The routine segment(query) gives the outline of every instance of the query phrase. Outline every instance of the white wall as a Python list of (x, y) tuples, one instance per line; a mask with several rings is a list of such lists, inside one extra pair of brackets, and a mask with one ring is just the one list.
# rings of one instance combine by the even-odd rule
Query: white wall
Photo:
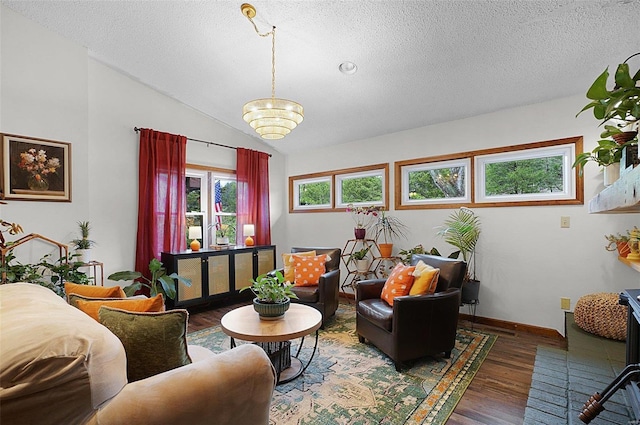
[[(92, 227), (91, 238), (98, 243), (92, 255), (105, 264), (105, 276), (116, 270), (133, 269), (137, 223), (138, 135), (132, 130), (135, 126), (146, 127), (199, 139), (264, 151), (274, 154), (270, 161), (270, 180), (278, 182), (273, 191), (273, 243), (280, 244), (286, 234), (280, 206), (284, 198), (279, 182), (284, 180), (284, 157), (258, 141), (117, 72), (91, 58), (86, 49), (56, 35), (7, 8), (1, 7), (1, 27), (0, 132), (72, 142), (72, 203), (10, 201), (0, 209), (3, 220), (21, 223), (26, 233), (35, 232), (65, 243), (78, 235), (77, 221), (90, 220)], [(188, 162), (235, 169), (235, 150), (188, 142)], [(25, 262), (37, 260), (43, 251), (51, 251), (51, 247), (28, 244), (19, 252), (19, 259)]]
[[(602, 176), (597, 166), (590, 164), (585, 169), (585, 205), (572, 206), (482, 208), (474, 209), (482, 222), (482, 232), (477, 251), (477, 274), (481, 282), (480, 303), (476, 312), (480, 316), (555, 329), (564, 334), (563, 312), (560, 308), (560, 297), (571, 297), (573, 307), (580, 296), (595, 292), (614, 292), (640, 286), (640, 275), (618, 261), (616, 255), (605, 251), (604, 234), (620, 232), (640, 224), (640, 214), (588, 214), (586, 202), (602, 189)], [(390, 188), (394, 187), (393, 161), (584, 135), (585, 149), (592, 150), (599, 138), (596, 121), (586, 113), (575, 119), (576, 112), (587, 102), (582, 96), (578, 96), (386, 135), (317, 151), (288, 157), (288, 176), (388, 162), (391, 170)], [(347, 239), (353, 238), (353, 222), (347, 213), (319, 213), (315, 214), (292, 214), (289, 219), (290, 235), (288, 246), (317, 244), (343, 247)], [(391, 211), (412, 229), (408, 240), (397, 242), (393, 252), (422, 243), (428, 250), (435, 245), (443, 254), (455, 251), (437, 236), (434, 227), (441, 225), (452, 209), (437, 210)], [(570, 229), (560, 229), (560, 216), (570, 216)], [(392, 188), (390, 205), (394, 204)]]

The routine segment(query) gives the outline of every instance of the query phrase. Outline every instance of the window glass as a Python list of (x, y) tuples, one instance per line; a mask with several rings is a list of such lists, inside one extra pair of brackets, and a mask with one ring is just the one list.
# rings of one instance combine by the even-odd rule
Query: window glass
[(470, 202), (468, 171), (470, 167), (470, 159), (460, 159), (462, 160), (441, 161), (402, 167), (403, 204), (451, 203)]
[(300, 180), (295, 182), (294, 187), (294, 195), (296, 200), (297, 200), (295, 209), (315, 208), (319, 207), (326, 208), (331, 207), (331, 178), (321, 178), (319, 179)]
[(336, 176), (337, 199), (336, 208), (343, 208), (350, 204), (359, 205), (382, 205), (384, 202), (384, 174), (383, 170), (380, 170), (371, 172), (346, 174)]

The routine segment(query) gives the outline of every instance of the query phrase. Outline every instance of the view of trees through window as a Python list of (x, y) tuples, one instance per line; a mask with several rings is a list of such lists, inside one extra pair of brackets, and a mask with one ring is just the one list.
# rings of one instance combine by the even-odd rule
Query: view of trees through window
[(465, 196), (465, 179), (466, 175), (464, 167), (449, 167), (445, 168), (428, 169), (413, 171), (408, 173), (409, 179), (409, 199), (414, 200), (441, 199), (442, 198), (459, 198)]
[(235, 244), (236, 236), (237, 186), (236, 180), (231, 177), (218, 175), (212, 172), (197, 170), (189, 170), (186, 179), (186, 231), (191, 226), (200, 226), (203, 230), (203, 247), (216, 243), (216, 236), (223, 236), (228, 237), (231, 244)]
[(341, 197), (340, 204), (374, 203), (383, 201), (383, 185), (381, 176), (365, 176), (367, 177), (347, 178), (341, 180)]
[(319, 182), (311, 182), (299, 184), (299, 205), (305, 206), (324, 205), (330, 205), (331, 195), (330, 181), (321, 181)]
[(559, 156), (489, 163), (485, 164), (485, 192), (487, 196), (546, 193), (563, 192), (563, 156)]

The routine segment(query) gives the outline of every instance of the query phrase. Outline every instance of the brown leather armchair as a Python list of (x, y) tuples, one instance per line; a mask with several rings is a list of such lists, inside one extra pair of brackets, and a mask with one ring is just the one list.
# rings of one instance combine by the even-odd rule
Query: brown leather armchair
[(322, 315), (323, 319), (322, 328), (326, 323), (334, 315), (337, 309), (339, 301), (340, 268), (341, 248), (309, 247), (293, 247), (290, 252), (294, 253), (315, 250), (317, 255), (326, 254), (330, 255), (330, 259), (325, 265), (326, 271), (320, 278), (318, 286), (293, 287), (292, 290), (300, 298), (291, 301), (308, 305), (317, 309)]
[(429, 355), (444, 353), (445, 358), (449, 358), (455, 345), (461, 294), (461, 288), (467, 265), (464, 261), (429, 255), (413, 254), (411, 264), (415, 265), (420, 260), (441, 270), (435, 294), (430, 295), (404, 296), (395, 298), (392, 307), (380, 298), (385, 279), (364, 280), (357, 283), (356, 292), (356, 330), (360, 342), (364, 343), (366, 339), (390, 357), (394, 361), (397, 372), (401, 370), (403, 362)]

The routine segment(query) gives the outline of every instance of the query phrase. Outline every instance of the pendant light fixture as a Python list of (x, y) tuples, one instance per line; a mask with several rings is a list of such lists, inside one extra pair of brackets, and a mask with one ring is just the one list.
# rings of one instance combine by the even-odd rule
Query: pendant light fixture
[(295, 127), (303, 121), (304, 115), (303, 107), (299, 103), (292, 101), (275, 97), (275, 35), (276, 27), (272, 26), (272, 31), (263, 34), (259, 32), (257, 27), (253, 20), (256, 15), (256, 9), (250, 4), (246, 3), (241, 5), (242, 14), (247, 17), (253, 25), (256, 32), (260, 37), (266, 37), (271, 36), (272, 40), (272, 84), (271, 97), (253, 100), (247, 103), (243, 107), (243, 118), (262, 138), (272, 140), (281, 139), (291, 132)]

